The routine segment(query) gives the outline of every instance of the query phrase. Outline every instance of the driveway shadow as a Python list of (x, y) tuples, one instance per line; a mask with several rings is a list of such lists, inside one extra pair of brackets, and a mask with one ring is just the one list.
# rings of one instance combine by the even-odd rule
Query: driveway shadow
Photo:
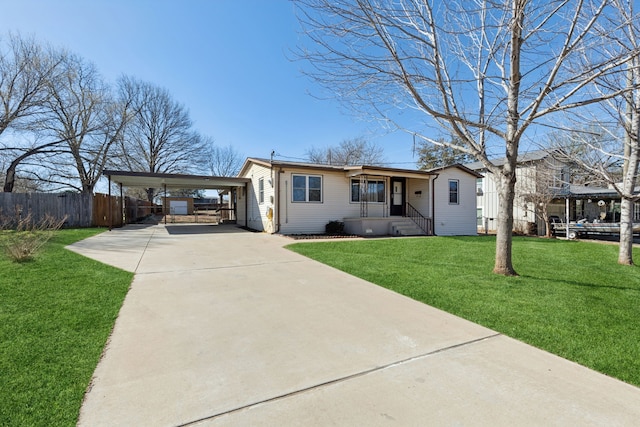
[(209, 234), (232, 234), (247, 233), (247, 231), (234, 224), (168, 224), (164, 227), (170, 235), (186, 235)]

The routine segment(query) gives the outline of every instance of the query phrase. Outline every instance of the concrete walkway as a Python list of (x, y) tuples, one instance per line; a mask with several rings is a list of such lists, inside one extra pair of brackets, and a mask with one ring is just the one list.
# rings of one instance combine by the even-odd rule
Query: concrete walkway
[(631, 386), (308, 259), (282, 248), (292, 241), (278, 236), (246, 232), (231, 226), (161, 225), (145, 227), (131, 226), (105, 233), (70, 246), (74, 251), (136, 273), (104, 355), (97, 368), (81, 410), (79, 426), (319, 426), (528, 425), (633, 426), (640, 420), (640, 389)]

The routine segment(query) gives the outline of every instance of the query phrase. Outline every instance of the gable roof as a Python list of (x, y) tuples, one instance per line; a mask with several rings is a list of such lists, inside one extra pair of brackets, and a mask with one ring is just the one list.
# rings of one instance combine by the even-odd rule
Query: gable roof
[(436, 172), (411, 169), (394, 168), (374, 165), (335, 165), (287, 161), (263, 159), (264, 158), (247, 158), (240, 171), (238, 176), (242, 176), (251, 163), (260, 165), (266, 167), (271, 167), (305, 169), (319, 171), (345, 172), (348, 176), (373, 175), (387, 176), (408, 177), (427, 179), (431, 176), (436, 175)]
[(482, 174), (464, 165), (458, 163), (456, 164), (450, 165), (436, 168), (428, 170), (431, 172), (437, 173), (446, 169), (455, 168), (460, 169), (460, 170), (469, 174), (477, 178), (482, 178), (483, 176)]

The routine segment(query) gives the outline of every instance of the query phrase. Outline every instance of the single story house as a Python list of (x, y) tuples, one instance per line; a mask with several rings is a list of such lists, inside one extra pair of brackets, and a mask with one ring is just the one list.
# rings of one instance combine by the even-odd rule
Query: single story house
[(462, 165), (455, 165), (428, 171), (412, 170), (375, 166), (327, 165), (253, 158), (247, 158), (237, 177), (247, 179), (247, 185), (237, 189), (235, 196), (236, 218), (239, 225), (260, 231), (293, 235), (298, 234), (323, 234), (328, 222), (337, 221), (344, 223), (345, 232), (358, 235), (476, 235), (476, 180), (480, 174)]

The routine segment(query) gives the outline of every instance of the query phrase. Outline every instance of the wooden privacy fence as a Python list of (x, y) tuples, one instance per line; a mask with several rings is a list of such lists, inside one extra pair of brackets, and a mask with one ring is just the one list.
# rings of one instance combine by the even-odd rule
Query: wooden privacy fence
[(125, 209), (123, 211), (119, 197), (98, 193), (94, 194), (64, 193), (53, 194), (49, 193), (8, 193), (0, 192), (0, 216), (19, 219), (30, 215), (33, 222), (39, 222), (48, 215), (60, 220), (66, 216), (65, 227), (88, 227), (93, 226), (106, 227), (110, 226), (119, 227), (126, 223), (130, 223), (148, 215), (158, 208), (153, 203), (128, 197), (124, 198)]
[[(105, 194), (97, 193), (93, 196), (92, 208), (93, 206), (92, 225), (102, 227), (109, 227), (110, 225), (114, 227), (121, 227), (123, 224), (123, 218), (122, 209), (119, 198), (114, 196), (109, 196)], [(111, 216), (109, 210), (109, 209), (111, 209)]]
[(44, 193), (3, 193), (0, 193), (0, 215), (11, 218), (26, 218), (29, 214), (32, 221), (37, 222), (41, 221), (48, 215), (60, 220), (66, 216), (65, 227), (88, 227), (92, 225), (92, 201), (93, 195), (89, 194), (69, 193), (60, 193), (56, 194)]

